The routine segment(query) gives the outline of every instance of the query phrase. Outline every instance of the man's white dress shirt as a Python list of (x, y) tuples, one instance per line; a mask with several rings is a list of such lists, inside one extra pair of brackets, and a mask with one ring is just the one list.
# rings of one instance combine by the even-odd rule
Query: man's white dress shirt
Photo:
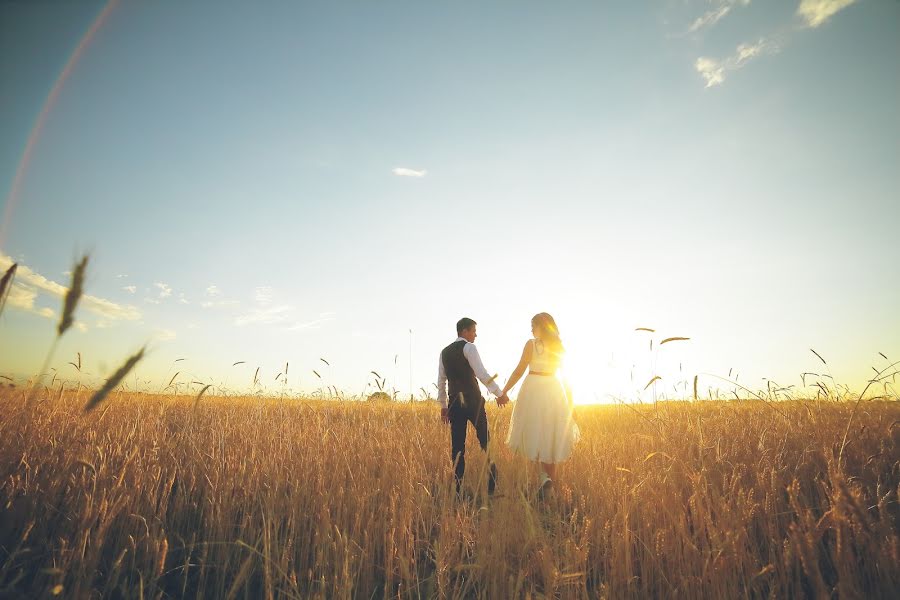
[[(497, 397), (501, 396), (502, 391), (495, 381), (493, 377), (489, 375), (483, 364), (475, 344), (466, 341), (463, 350), (464, 355), (475, 375), (488, 389), (492, 393)], [(438, 401), (443, 409), (448, 407), (447, 388), (447, 379), (442, 356), (439, 359), (438, 386)], [(461, 337), (458, 337), (456, 341), (465, 340)]]

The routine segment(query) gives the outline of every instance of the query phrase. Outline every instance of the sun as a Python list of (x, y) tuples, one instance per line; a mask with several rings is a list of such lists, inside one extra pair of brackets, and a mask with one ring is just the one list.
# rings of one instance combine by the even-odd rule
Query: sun
[(575, 405), (615, 403), (619, 399), (626, 399), (634, 395), (631, 377), (633, 369), (634, 339), (628, 337), (621, 327), (616, 328), (607, 323), (601, 323), (591, 319), (591, 312), (586, 310), (581, 319), (576, 318), (571, 321), (580, 325), (577, 329), (563, 332), (563, 339), (566, 351), (560, 371), (560, 375), (571, 387)]
[(560, 376), (570, 389), (575, 405), (595, 404), (605, 402), (604, 397), (605, 393), (603, 379), (599, 375), (599, 370), (591, 357), (568, 353), (560, 369)]

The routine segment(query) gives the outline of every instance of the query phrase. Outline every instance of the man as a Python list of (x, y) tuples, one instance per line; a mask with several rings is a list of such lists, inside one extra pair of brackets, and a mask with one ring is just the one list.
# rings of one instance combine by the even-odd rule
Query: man
[[(496, 396), (499, 407), (510, 401), (484, 367), (474, 342), (477, 336), (475, 320), (464, 318), (456, 324), (458, 339), (442, 350), (440, 357), (438, 379), (438, 401), (441, 405), (441, 419), (451, 427), (451, 454), (455, 469), (456, 490), (459, 495), (465, 468), (465, 446), (468, 422), (472, 422), (481, 447), (486, 452), (489, 439), (485, 403), (478, 384), (478, 379)], [(496, 467), (492, 462), (489, 469), (488, 494), (494, 494), (497, 477)], [(449, 386), (449, 402), (447, 390)]]

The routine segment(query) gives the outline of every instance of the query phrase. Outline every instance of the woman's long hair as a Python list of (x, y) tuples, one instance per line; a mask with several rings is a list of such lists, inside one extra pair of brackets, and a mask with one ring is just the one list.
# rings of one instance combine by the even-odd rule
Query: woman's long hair
[(554, 354), (561, 355), (565, 350), (559, 334), (559, 330), (552, 316), (547, 313), (539, 313), (533, 317), (531, 323), (537, 338), (547, 350)]

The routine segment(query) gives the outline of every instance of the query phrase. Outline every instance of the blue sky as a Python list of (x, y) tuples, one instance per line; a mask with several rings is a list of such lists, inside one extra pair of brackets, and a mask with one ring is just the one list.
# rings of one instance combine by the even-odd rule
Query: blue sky
[[(826, 356), (837, 378), (859, 389), (880, 355), (900, 356), (900, 285), (893, 275), (900, 201), (900, 78), (898, 74), (900, 3), (835, 0), (770, 2), (735, 0), (644, 3), (291, 3), (116, 3), (67, 76), (46, 119), (14, 198), (10, 191), (37, 116), (67, 62), (105, 2), (0, 4), (0, 188), (15, 207), (0, 254), (27, 267), (0, 322), (0, 372), (26, 375), (38, 370), (58, 315), (60, 287), (78, 251), (92, 252), (87, 302), (56, 358), (61, 369), (79, 350), (92, 377), (101, 377), (146, 341), (153, 349), (139, 376), (156, 384), (183, 366), (193, 379), (247, 385), (257, 365), (270, 381), (290, 361), (293, 388), (311, 390), (322, 384), (312, 370), (353, 394), (363, 390), (374, 368), (406, 394), (435, 380), (437, 355), (463, 314), (478, 319), (484, 362), (504, 379), (515, 364), (532, 314), (546, 310), (556, 315), (569, 346), (570, 367), (584, 397), (633, 396), (654, 373), (663, 376), (663, 391), (699, 372), (725, 375), (732, 368), (757, 387), (765, 376), (787, 386), (819, 366), (809, 347)], [(693, 338), (650, 354), (638, 326)]]

